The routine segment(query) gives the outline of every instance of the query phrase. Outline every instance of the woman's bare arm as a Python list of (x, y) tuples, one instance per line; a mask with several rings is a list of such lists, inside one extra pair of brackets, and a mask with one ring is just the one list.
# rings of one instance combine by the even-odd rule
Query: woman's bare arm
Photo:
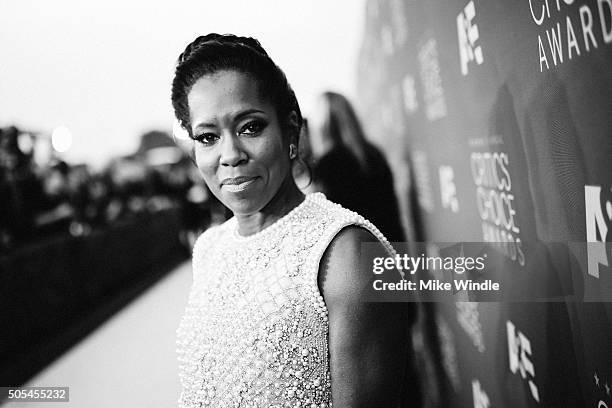
[[(408, 353), (413, 351), (410, 346), (410, 323), (409, 303), (369, 303), (364, 301), (364, 293), (371, 284), (372, 272), (359, 269), (359, 255), (362, 242), (377, 242), (372, 234), (363, 228), (355, 227), (346, 227), (334, 238), (322, 257), (319, 273), (319, 284), (329, 312), (329, 346), (333, 408), (382, 407), (396, 407), (403, 384)], [(380, 255), (387, 256), (384, 247), (380, 244)]]

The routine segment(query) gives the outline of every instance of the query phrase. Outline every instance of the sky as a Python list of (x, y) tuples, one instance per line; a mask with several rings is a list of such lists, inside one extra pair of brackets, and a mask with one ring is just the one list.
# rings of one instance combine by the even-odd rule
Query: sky
[(231, 33), (256, 37), (275, 61), (285, 72), (306, 116), (312, 109), (318, 94), (329, 89), (342, 92), (353, 98), (356, 93), (356, 75), (358, 51), (361, 44), (365, 15), (365, 0), (265, 0), (253, 1), (225, 0), (200, 0), (152, 2), (121, 0), (90, 1), (60, 0), (49, 1), (12, 0), (3, 4), (0, 17), (0, 126), (16, 125), (23, 129), (49, 135), (57, 126), (66, 126), (72, 134), (73, 143), (63, 157), (71, 163), (86, 163), (98, 168), (115, 155), (128, 154), (136, 149), (141, 133), (155, 129), (171, 131), (174, 118), (170, 100), (170, 88), (176, 59), (185, 46), (197, 36), (211, 32)]

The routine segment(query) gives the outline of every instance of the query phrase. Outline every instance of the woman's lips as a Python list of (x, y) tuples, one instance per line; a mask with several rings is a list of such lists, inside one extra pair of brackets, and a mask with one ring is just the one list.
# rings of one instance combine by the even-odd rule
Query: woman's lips
[(240, 176), (242, 177), (230, 178), (224, 179), (221, 184), (223, 188), (227, 191), (232, 192), (240, 192), (245, 190), (248, 188), (256, 181), (257, 177), (250, 177)]

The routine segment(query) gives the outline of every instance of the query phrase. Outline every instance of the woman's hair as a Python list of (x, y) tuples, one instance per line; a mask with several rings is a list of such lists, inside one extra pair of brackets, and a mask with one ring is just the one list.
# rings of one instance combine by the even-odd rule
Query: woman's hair
[(329, 139), (335, 146), (343, 146), (349, 149), (349, 150), (358, 161), (361, 167), (366, 171), (369, 166), (368, 157), (367, 153), (369, 146), (356, 113), (348, 100), (343, 95), (333, 92), (323, 92), (321, 96), (326, 103), (327, 109), (322, 125), (322, 136)]
[[(212, 33), (204, 36), (200, 36), (188, 45), (178, 59), (172, 86), (172, 93), (171, 97), (175, 115), (182, 127), (186, 129), (191, 137), (191, 131), (188, 102), (187, 96), (195, 82), (205, 75), (210, 75), (220, 71), (236, 71), (249, 75), (256, 81), (260, 95), (268, 100), (274, 107), (284, 133), (293, 131), (296, 143), (303, 120), (297, 99), (283, 72), (272, 60), (256, 39), (228, 34), (223, 35)], [(291, 124), (287, 121), (292, 110), (297, 115), (297, 129), (291, 129)]]

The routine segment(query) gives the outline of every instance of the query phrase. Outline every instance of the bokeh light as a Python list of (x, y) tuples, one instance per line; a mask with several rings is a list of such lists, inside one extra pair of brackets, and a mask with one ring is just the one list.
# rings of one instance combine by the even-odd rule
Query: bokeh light
[(62, 125), (55, 128), (52, 134), (51, 140), (53, 149), (60, 153), (63, 153), (69, 150), (72, 144), (72, 133), (67, 127)]

